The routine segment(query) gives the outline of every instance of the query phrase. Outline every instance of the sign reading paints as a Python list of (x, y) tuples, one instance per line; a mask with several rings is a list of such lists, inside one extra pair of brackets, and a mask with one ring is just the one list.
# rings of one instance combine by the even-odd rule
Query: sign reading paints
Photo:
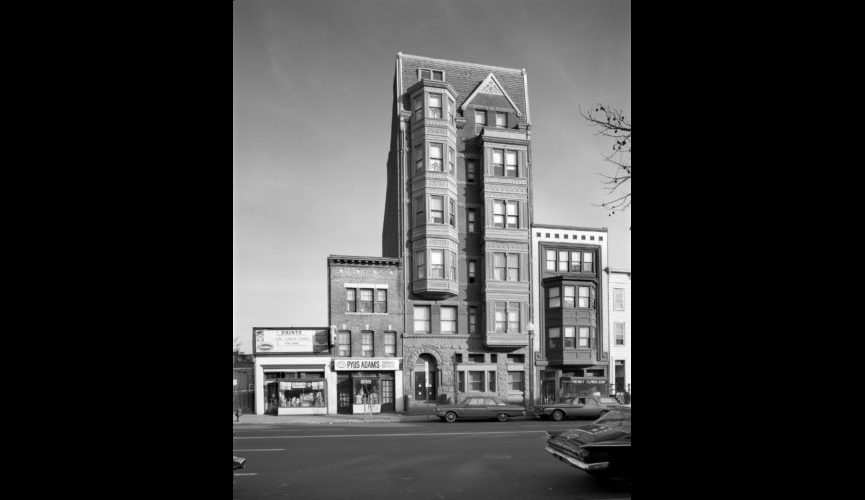
[(254, 331), (255, 353), (309, 353), (327, 351), (329, 330), (313, 329), (280, 329), (256, 328)]
[(395, 359), (374, 359), (364, 358), (362, 359), (339, 359), (335, 360), (335, 370), (340, 371), (378, 371), (382, 370), (387, 371), (392, 371), (399, 370), (399, 360)]

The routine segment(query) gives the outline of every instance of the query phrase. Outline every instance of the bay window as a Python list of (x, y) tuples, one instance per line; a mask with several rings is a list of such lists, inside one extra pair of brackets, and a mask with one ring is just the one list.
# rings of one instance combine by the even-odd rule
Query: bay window
[(560, 297), (561, 290), (559, 286), (548, 288), (548, 308), (557, 308), (561, 307), (561, 295)]
[(444, 196), (430, 196), (429, 222), (441, 224), (444, 223)]
[(430, 118), (442, 119), (442, 94), (429, 94), (429, 104)]
[(565, 326), (564, 329), (564, 337), (563, 339), (564, 343), (564, 347), (569, 348), (575, 348), (575, 327), (571, 326)]
[(415, 252), (415, 254), (416, 279), (424, 279), (426, 275), (425, 270), (425, 255), (424, 251)]
[(517, 160), (517, 155), (516, 151), (506, 151), (505, 158), (505, 175), (508, 177), (518, 177)]
[(579, 347), (584, 348), (591, 348), (590, 335), (590, 327), (579, 327)]
[(430, 278), (444, 278), (444, 250), (430, 250)]
[(504, 176), (504, 167), (503, 154), (502, 150), (497, 149), (493, 149), (492, 152), (493, 176)]
[(443, 172), (443, 143), (430, 143), (429, 148), (429, 157), (430, 155), (429, 169), (430, 171), (439, 172)]
[(581, 286), (578, 289), (579, 296), (578, 297), (578, 307), (583, 308), (589, 308), (589, 287)]

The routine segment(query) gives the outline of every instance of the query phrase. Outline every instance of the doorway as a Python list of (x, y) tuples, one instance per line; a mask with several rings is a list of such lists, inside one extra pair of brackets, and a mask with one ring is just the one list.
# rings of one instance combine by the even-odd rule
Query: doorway
[(437, 397), (437, 384), (438, 372), (436, 360), (431, 354), (421, 354), (415, 363), (414, 368), (414, 384), (413, 382), (415, 402), (435, 402)]

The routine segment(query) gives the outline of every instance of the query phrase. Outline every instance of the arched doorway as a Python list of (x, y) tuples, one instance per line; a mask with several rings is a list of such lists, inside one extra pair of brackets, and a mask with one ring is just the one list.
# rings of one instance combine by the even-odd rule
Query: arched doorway
[(435, 402), (437, 397), (437, 386), (438, 372), (436, 359), (430, 354), (424, 353), (419, 356), (415, 362), (414, 367), (414, 379), (413, 383), (415, 402)]

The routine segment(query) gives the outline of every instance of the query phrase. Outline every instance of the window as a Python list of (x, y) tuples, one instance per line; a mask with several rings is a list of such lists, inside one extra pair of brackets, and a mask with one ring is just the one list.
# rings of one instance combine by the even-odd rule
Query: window
[(424, 170), (424, 164), (423, 145), (419, 145), (414, 147), (414, 157), (416, 168), (416, 173)]
[(430, 216), (429, 222), (441, 224), (444, 223), (444, 196), (430, 196), (430, 203), (429, 218)]
[(420, 70), (421, 74), (421, 79), (431, 79), (431, 70), (426, 69), (422, 69)]
[(437, 172), (443, 172), (443, 165), (442, 160), (443, 156), (443, 145), (440, 143), (430, 143), (429, 148), (430, 154), (429, 152), (430, 157), (429, 170)]
[(441, 71), (437, 71), (433, 70), (432, 73), (432, 79), (438, 81), (443, 81), (443, 72)]
[(593, 272), (593, 253), (589, 252), (583, 252), (583, 272)]
[(548, 336), (549, 348), (556, 349), (560, 347), (560, 334), (561, 336), (560, 327), (548, 328)]
[(468, 159), (466, 162), (467, 178), (467, 182), (474, 183), (476, 178), (476, 164), (477, 166), (476, 160), (472, 159)]
[(568, 272), (568, 256), (569, 252), (560, 250), (558, 253), (558, 271), (563, 272)]
[(578, 306), (581, 308), (589, 308), (589, 287), (581, 286), (577, 288), (579, 289)]
[(507, 256), (507, 281), (519, 281), (519, 275), (518, 254), (513, 253), (509, 253)]
[(519, 228), (518, 202), (512, 201), (494, 200), (493, 203), (494, 227), (498, 227)]
[(347, 312), (357, 312), (356, 295), (356, 290), (352, 288), (346, 288), (347, 302)]
[(495, 120), (496, 124), (496, 127), (501, 127), (503, 128), (507, 126), (507, 117), (506, 113), (504, 113), (496, 112), (496, 116)]
[(442, 94), (429, 94), (429, 109), (431, 118), (442, 119)]
[(425, 279), (425, 256), (423, 251), (415, 252), (416, 274), (416, 279)]
[(430, 250), (430, 278), (444, 278), (444, 250)]
[(413, 110), (414, 108), (414, 116), (415, 120), (419, 120), (423, 118), (423, 96), (418, 96), (414, 98)]
[(521, 354), (508, 354), (507, 357), (508, 362), (511, 363), (523, 364), (525, 361), (525, 355)]
[(556, 252), (553, 250), (546, 250), (546, 270), (551, 271), (555, 271), (556, 267)]
[(455, 211), (456, 213), (455, 201), (451, 199), (449, 199), (449, 223), (452, 227), (456, 227), (455, 224)]
[(387, 289), (375, 289), (376, 297), (375, 312), (380, 313), (387, 313)]
[(476, 232), (476, 221), (477, 209), (467, 209), (467, 227), (468, 225), (467, 231), (471, 233)]
[(614, 291), (614, 310), (623, 311), (624, 309), (624, 289), (620, 288), (614, 288), (613, 293)]
[(418, 227), (425, 223), (423, 202), (423, 198), (415, 198), (415, 211), (416, 215), (415, 220), (415, 226)]
[(615, 341), (616, 345), (625, 345), (625, 323), (621, 322), (615, 322), (614, 327)]
[(581, 268), (581, 263), (580, 258), (581, 252), (572, 251), (571, 254), (571, 269), (570, 267), (571, 272), (580, 272)]
[(508, 375), (509, 389), (512, 391), (524, 391), (524, 372), (510, 372), (509, 370)]
[(507, 202), (507, 228), (519, 228), (519, 222), (518, 207), (517, 202)]
[(452, 174), (456, 173), (455, 172), (455, 164), (456, 152), (454, 148), (449, 147), (448, 151), (449, 171)]
[(461, 392), (465, 392), (465, 372), (459, 370), (458, 375), (458, 391)]
[(339, 331), (337, 337), (337, 355), (345, 357), (351, 356), (351, 333), (348, 331)]
[(492, 149), (493, 175), (498, 176), (504, 176), (504, 170), (503, 151), (498, 149)]
[(476, 261), (472, 260), (468, 261), (468, 277), (469, 283), (474, 283), (476, 278)]
[(468, 306), (468, 331), (471, 335), (471, 333), (476, 333), (477, 329), (477, 306)]
[(368, 313), (373, 312), (373, 289), (360, 289), (359, 312), (364, 312)]
[(590, 335), (589, 337), (590, 331), (590, 327), (579, 327), (579, 347), (584, 348), (591, 348)]
[(496, 390), (496, 372), (494, 371), (488, 371), (488, 392), (495, 392)]
[(383, 339), (383, 352), (385, 356), (396, 356), (396, 332), (384, 332)]
[(505, 278), (505, 253), (494, 253), (494, 272), (493, 279), (499, 281), (503, 281)]
[(569, 348), (575, 348), (575, 327), (571, 326), (565, 326), (564, 329), (564, 347)]
[(361, 356), (366, 357), (371, 357), (374, 355), (373, 342), (373, 332), (369, 331), (362, 331), (362, 343)]
[(468, 361), (471, 363), (483, 363), (485, 362), (484, 358), (484, 354), (480, 353), (481, 354), (468, 354)]
[(514, 151), (506, 151), (505, 158), (505, 175), (508, 177), (517, 177), (518, 173), (517, 166), (517, 153)]
[(448, 98), (448, 118), (450, 122), (454, 122), (455, 118), (454, 109), (455, 109), (455, 105), (454, 101), (450, 98)]
[(426, 333), (430, 332), (430, 306), (414, 306), (414, 329), (415, 333)]
[(463, 357), (462, 353), (455, 353), (455, 363), (462, 363), (463, 359)]
[(495, 302), (495, 309), (494, 313), (495, 317), (495, 333), (502, 333), (506, 331), (506, 312), (507, 308), (505, 302)]
[(457, 279), (456, 265), (457, 261), (457, 257), (455, 252), (449, 252), (450, 259), (450, 263), (448, 279), (456, 281)]
[(575, 307), (575, 286), (564, 286), (564, 297), (563, 299), (564, 307), (568, 307), (572, 308)]
[(483, 392), (484, 383), (483, 385), (484, 371), (469, 371), (469, 389), (472, 391)]
[(475, 124), (478, 125), (486, 125), (486, 111), (482, 110), (476, 110), (475, 113)]
[(491, 353), (490, 356), (490, 362), (492, 363), (496, 363), (497, 361), (497, 354), (493, 353)]
[(440, 311), (441, 325), (440, 329), (441, 333), (457, 333), (457, 324), (456, 307), (447, 306), (441, 306)]
[(512, 303), (508, 303), (508, 308), (507, 312), (508, 320), (508, 332), (515, 333), (520, 332), (520, 318), (519, 303), (510, 302)]
[(548, 308), (557, 308), (561, 307), (561, 299), (560, 295), (561, 291), (560, 287), (556, 287), (548, 288)]

